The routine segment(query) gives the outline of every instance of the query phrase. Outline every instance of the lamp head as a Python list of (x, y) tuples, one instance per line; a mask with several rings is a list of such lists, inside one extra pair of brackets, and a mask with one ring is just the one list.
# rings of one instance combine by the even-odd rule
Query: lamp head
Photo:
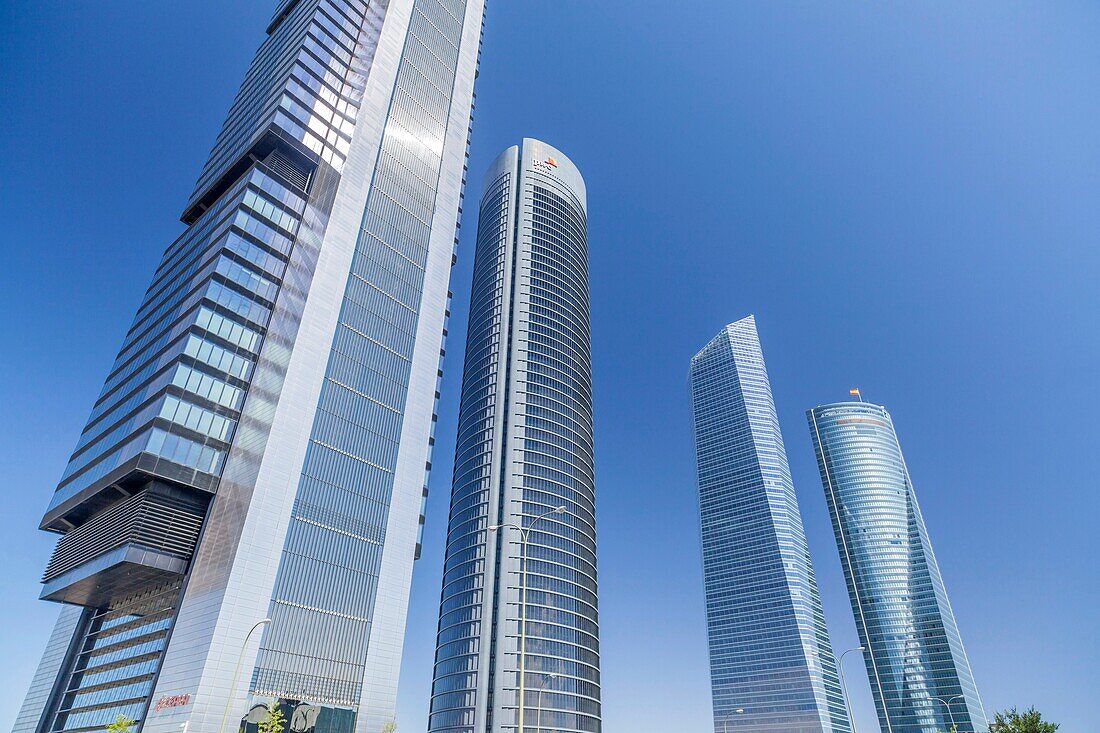
[(555, 513), (560, 514), (564, 513), (567, 511), (567, 507), (563, 505), (558, 507), (554, 510)]

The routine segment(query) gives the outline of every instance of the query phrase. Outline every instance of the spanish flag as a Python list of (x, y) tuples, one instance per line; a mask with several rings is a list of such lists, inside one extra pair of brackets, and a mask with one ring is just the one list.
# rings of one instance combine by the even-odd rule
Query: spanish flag
[(858, 398), (861, 403), (862, 401), (862, 397), (858, 388), (853, 388), (849, 390), (850, 395)]

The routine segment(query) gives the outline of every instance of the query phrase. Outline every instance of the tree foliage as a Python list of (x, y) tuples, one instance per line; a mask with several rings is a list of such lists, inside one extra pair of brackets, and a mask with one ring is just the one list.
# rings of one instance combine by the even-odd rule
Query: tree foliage
[(280, 707), (276, 701), (272, 705), (267, 719), (258, 724), (258, 729), (259, 733), (283, 733), (286, 726), (286, 718)]
[(993, 720), (989, 727), (989, 733), (1054, 733), (1060, 728), (1059, 724), (1043, 720), (1040, 712), (1032, 707), (1021, 713), (1015, 708), (995, 713)]
[(113, 722), (108, 724), (104, 729), (109, 733), (131, 733), (132, 728), (136, 721), (120, 713)]
[(384, 724), (381, 730), (381, 733), (396, 733), (397, 729), (397, 725), (395, 721), (391, 721), (385, 724)]

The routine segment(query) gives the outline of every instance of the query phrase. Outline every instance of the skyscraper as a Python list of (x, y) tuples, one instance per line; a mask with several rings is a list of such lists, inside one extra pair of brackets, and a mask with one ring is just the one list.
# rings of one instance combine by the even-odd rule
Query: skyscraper
[(818, 591), (754, 318), (749, 316), (727, 326), (692, 359), (690, 370), (715, 731), (770, 731), (786, 733), (846, 733), (850, 729)]
[[(561, 152), (535, 139), (504, 151), (487, 172), (480, 208), (475, 260), (429, 730), (435, 733), (498, 733), (514, 729), (598, 733), (601, 727), (586, 212), (586, 188), (578, 170)], [(529, 539), (524, 574), (524, 537)]]
[(62, 536), (46, 570), (42, 598), (65, 604), (14, 728), (19, 733), (98, 730), (121, 714), (149, 732), (236, 730), (243, 715), (250, 733), (277, 702), (293, 731), (377, 733), (393, 713), (411, 571), (418, 537), (446, 313), (482, 20), (482, 0), (281, 0), (182, 216), (187, 229), (168, 247), (41, 524)]
[(823, 405), (807, 412), (818, 463), (868, 672), (882, 733), (936, 733), (957, 725), (959, 733), (983, 733), (988, 725), (890, 415), (884, 407), (860, 402)]

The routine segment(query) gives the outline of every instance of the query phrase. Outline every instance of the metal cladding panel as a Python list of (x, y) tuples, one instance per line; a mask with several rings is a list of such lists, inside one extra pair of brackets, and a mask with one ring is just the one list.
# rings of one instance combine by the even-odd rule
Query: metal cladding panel
[(882, 731), (886, 733), (933, 733), (956, 726), (960, 733), (980, 733), (988, 728), (985, 714), (891, 418), (884, 407), (861, 401), (821, 406), (808, 411), (807, 416), (846, 581)]
[[(357, 724), (357, 733), (375, 733), (394, 717), (413, 563), (418, 539), (423, 496), (431, 455), (428, 440), (434, 429), (438, 382), (443, 356), (443, 336), (450, 299), (449, 287), (456, 232), (465, 180), (465, 163), (469, 144), (475, 77), (480, 49), (484, 0), (468, 0), (450, 4), (452, 14), (461, 21), (461, 33), (450, 37), (458, 48), (444, 127), (438, 140), (441, 150), (422, 293), (406, 403), (381, 563)], [(447, 10), (447, 4), (435, 3), (435, 8), (425, 8), (427, 15)]]
[(188, 568), (186, 560), (171, 554), (127, 543), (45, 583), (40, 597), (45, 600), (75, 604), (91, 608), (109, 608), (119, 600), (138, 594), (150, 587), (179, 581)]
[(749, 316), (726, 327), (692, 359), (690, 373), (714, 720), (714, 731), (846, 733), (850, 728), (839, 680), (754, 318)]

